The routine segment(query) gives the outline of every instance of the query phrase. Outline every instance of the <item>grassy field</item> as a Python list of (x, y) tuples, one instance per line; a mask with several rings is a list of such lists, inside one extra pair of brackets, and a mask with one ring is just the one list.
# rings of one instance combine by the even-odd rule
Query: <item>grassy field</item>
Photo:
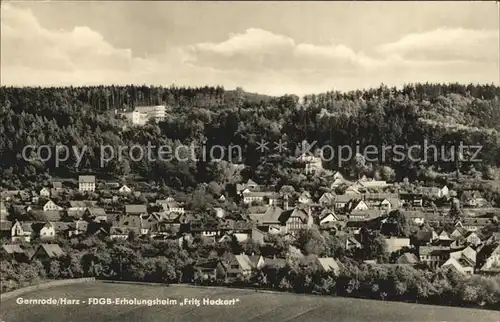
[[(25, 294), (20, 296), (25, 299), (34, 299), (63, 298), (80, 300), (80, 305), (24, 305), (16, 303), (16, 298), (5, 300), (0, 303), (0, 320), (5, 322), (28, 321), (45, 322), (62, 321), (66, 322), (135, 321), (194, 321), (198, 322), (207, 321), (227, 322), (242, 321), (248, 322), (267, 321), (277, 322), (282, 321), (309, 322), (330, 321), (453, 321), (500, 321), (500, 312), (460, 308), (454, 308), (356, 299), (265, 293), (250, 291), (179, 286), (152, 286), (124, 284), (95, 283), (61, 286)], [(177, 304), (161, 306), (133, 305), (88, 305), (88, 298), (109, 298), (164, 299), (177, 300)], [(218, 306), (179, 305), (185, 299), (239, 299), (234, 305)]]

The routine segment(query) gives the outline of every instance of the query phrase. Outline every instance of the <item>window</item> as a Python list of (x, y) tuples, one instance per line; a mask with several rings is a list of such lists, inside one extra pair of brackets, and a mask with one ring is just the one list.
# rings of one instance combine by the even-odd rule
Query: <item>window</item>
[(239, 269), (239, 265), (237, 264), (233, 265), (231, 265), (231, 269)]

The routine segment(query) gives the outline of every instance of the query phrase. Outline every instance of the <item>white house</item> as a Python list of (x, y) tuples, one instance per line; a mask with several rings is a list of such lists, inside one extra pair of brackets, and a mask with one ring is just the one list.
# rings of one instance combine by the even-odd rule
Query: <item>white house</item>
[(40, 229), (39, 233), (39, 237), (42, 239), (47, 239), (54, 238), (55, 236), (55, 228), (53, 224), (49, 222), (48, 222)]
[(120, 192), (118, 193), (124, 194), (128, 194), (132, 192), (132, 189), (127, 186), (128, 185), (124, 185), (120, 187), (118, 191)]
[(17, 220), (11, 228), (11, 238), (12, 242), (21, 241), (30, 242), (32, 234), (33, 231), (31, 227), (31, 223), (23, 223), (23, 224), (18, 221)]
[(43, 211), (59, 211), (63, 210), (63, 208), (54, 203), (52, 200), (50, 200), (46, 202), (43, 207)]
[(40, 190), (39, 194), (41, 198), (42, 197), (49, 198), (51, 194), (49, 189), (45, 187), (44, 187)]
[(95, 191), (96, 185), (96, 181), (95, 176), (91, 175), (81, 175), (83, 176), (79, 176), (79, 190), (80, 192)]
[(364, 211), (369, 209), (368, 205), (362, 200), (360, 200), (352, 210), (353, 212), (356, 211)]
[(311, 201), (311, 196), (309, 192), (308, 191), (304, 191), (300, 196), (298, 200), (300, 202), (298, 203), (306, 204), (310, 203), (312, 200)]

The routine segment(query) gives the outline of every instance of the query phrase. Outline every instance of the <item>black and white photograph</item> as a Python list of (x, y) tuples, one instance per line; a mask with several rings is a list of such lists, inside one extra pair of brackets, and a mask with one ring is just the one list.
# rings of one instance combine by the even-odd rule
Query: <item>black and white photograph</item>
[(0, 1), (0, 322), (123, 322), (127, 321), (226, 322), (381, 322), (500, 321), (500, 1), (174, 1), (14, 1)]

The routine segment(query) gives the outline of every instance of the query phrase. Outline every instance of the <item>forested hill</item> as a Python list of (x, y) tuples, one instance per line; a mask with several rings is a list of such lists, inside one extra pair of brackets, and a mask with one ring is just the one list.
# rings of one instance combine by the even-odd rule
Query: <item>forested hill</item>
[[(479, 157), (484, 161), (473, 165), (476, 170), (487, 174), (492, 166), (500, 166), (500, 87), (490, 85), (430, 84), (407, 85), (399, 90), (382, 86), (378, 88), (343, 93), (331, 92), (300, 98), (294, 95), (275, 97), (247, 93), (240, 89), (228, 92), (221, 87), (183, 88), (176, 87), (116, 86), (50, 88), (0, 88), (0, 186), (15, 187), (30, 185), (40, 176), (64, 176), (86, 171), (114, 175), (126, 175), (132, 171), (145, 177), (158, 179), (177, 188), (194, 187), (197, 182), (209, 182), (214, 176), (203, 165), (186, 162), (135, 162), (128, 160), (110, 163), (100, 170), (98, 151), (100, 144), (129, 146), (135, 144), (172, 145), (206, 142), (207, 146), (237, 144), (242, 146), (244, 161), (252, 169), (259, 170), (267, 180), (279, 180), (284, 162), (267, 170), (262, 170), (263, 154), (256, 153), (257, 142), (262, 139), (273, 143), (281, 139), (291, 148), (278, 157), (283, 159), (293, 154), (297, 144), (303, 140), (318, 141), (317, 146), (328, 144), (332, 146), (373, 144), (378, 146), (401, 144), (421, 144), (426, 139), (433, 144), (446, 146), (459, 143), (484, 146)], [(28, 144), (53, 146), (60, 144), (81, 146), (87, 145), (91, 151), (85, 155), (84, 161), (77, 170), (71, 159), (55, 170), (53, 162), (24, 162), (21, 156), (22, 148)], [(138, 129), (124, 126), (125, 122), (115, 111), (131, 110), (134, 106), (166, 104), (169, 108), (165, 122), (147, 125)], [(446, 172), (455, 170), (456, 163), (429, 162), (422, 164), (396, 163), (386, 160), (385, 164), (395, 169), (397, 176), (418, 176), (422, 168)], [(463, 163), (464, 171), (470, 170), (471, 164)], [(333, 160), (330, 167), (335, 168)]]

